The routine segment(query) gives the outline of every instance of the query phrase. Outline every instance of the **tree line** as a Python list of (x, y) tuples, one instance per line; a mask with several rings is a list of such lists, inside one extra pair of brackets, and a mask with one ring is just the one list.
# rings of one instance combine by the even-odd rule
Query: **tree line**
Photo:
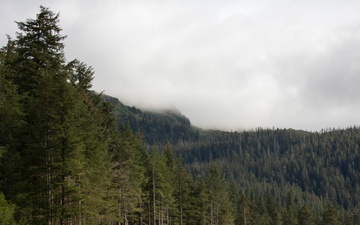
[(156, 112), (148, 111), (139, 109), (133, 106), (132, 107), (122, 104), (117, 98), (103, 94), (102, 99), (114, 106), (114, 112), (119, 127), (128, 123), (134, 132), (140, 131), (143, 135), (144, 141), (148, 144), (153, 146), (164, 147), (167, 143), (176, 144), (179, 142), (193, 142), (198, 140), (200, 136), (199, 130), (192, 126), (189, 119), (176, 110), (160, 110)]
[[(179, 121), (175, 128), (182, 132), (180, 136), (163, 132), (172, 128), (158, 116), (142, 115), (143, 124), (150, 123), (159, 129), (151, 135), (152, 145), (147, 144), (141, 132), (134, 131), (132, 121), (118, 124), (116, 106), (104, 100), (104, 96), (91, 90), (94, 73), (92, 68), (79, 60), (66, 61), (63, 42), (66, 37), (61, 34), (58, 15), (42, 5), (36, 18), (17, 23), (19, 30), (14, 39), (8, 36), (8, 42), (0, 51), (0, 224), (146, 224), (150, 225), (177, 224), (208, 224), (212, 225), (229, 224), (317, 224), (359, 224), (358, 195), (358, 128), (314, 134), (279, 130), (260, 130), (241, 133), (189, 131), (190, 122), (185, 117), (166, 114), (166, 120), (171, 122), (174, 117)], [(164, 144), (156, 133), (166, 135), (166, 140), (173, 143)]]
[[(0, 224), (170, 224), (231, 223), (230, 199), (225, 199), (222, 207), (214, 196), (227, 198), (225, 181), (216, 170), (200, 181), (193, 181), (183, 167), (181, 161), (174, 158), (170, 145), (163, 149), (148, 148), (139, 134), (133, 133), (128, 124), (118, 129), (111, 105), (103, 100), (100, 94), (90, 90), (94, 73), (93, 69), (77, 59), (66, 63), (63, 40), (67, 37), (62, 35), (59, 23), (59, 15), (42, 6), (36, 18), (17, 23), (19, 29), (14, 40), (8, 36), (8, 43), (0, 50), (0, 121), (1, 125), (0, 148), (1, 157), (0, 166)], [(225, 192), (213, 194), (219, 188)]]
[[(353, 126), (345, 129), (324, 129), (319, 132), (311, 132), (289, 129), (267, 129), (259, 128), (255, 130), (240, 132), (204, 131), (198, 141), (190, 145), (177, 144), (173, 146), (177, 155), (184, 159), (186, 169), (194, 176), (205, 173), (211, 165), (215, 163), (223, 174), (235, 193), (234, 199), (238, 199), (235, 207), (238, 213), (236, 215), (241, 217), (242, 204), (253, 206), (251, 210), (259, 209), (257, 205), (263, 204), (272, 207), (264, 207), (261, 211), (265, 212), (266, 223), (256, 222), (255, 224), (281, 224), (276, 221), (278, 216), (285, 217), (284, 212), (289, 211), (289, 199), (291, 199), (293, 212), (287, 216), (293, 215), (293, 223), (283, 221), (283, 224), (300, 224), (300, 218), (294, 219), (304, 209), (312, 211), (313, 224), (326, 224), (323, 212), (327, 210), (335, 212), (325, 215), (332, 215), (339, 224), (360, 224), (359, 209), (360, 153), (359, 149), (360, 139), (360, 127)], [(252, 218), (260, 217), (255, 210)]]

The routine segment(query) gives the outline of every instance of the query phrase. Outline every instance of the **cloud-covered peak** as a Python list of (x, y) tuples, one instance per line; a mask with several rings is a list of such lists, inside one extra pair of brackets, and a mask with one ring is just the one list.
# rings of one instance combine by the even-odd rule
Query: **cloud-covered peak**
[[(147, 107), (165, 107), (173, 105), (190, 118), (195, 125), (203, 127), (213, 127), (229, 129), (263, 127), (292, 127), (296, 129), (319, 130), (325, 127), (344, 127), (357, 124), (360, 118), (357, 114), (360, 108), (358, 100), (360, 94), (356, 85), (359, 83), (360, 17), (358, 12), (360, 2), (356, 1), (240, 1), (190, 1), (186, 0), (168, 1), (81, 1), (38, 1), (26, 3), (17, 0), (4, 3), (1, 9), (1, 24), (5, 32), (12, 35), (16, 30), (16, 25), (12, 22), (32, 18), (38, 11), (38, 5), (42, 4), (59, 13), (64, 34), (69, 36), (65, 42), (67, 59), (78, 58), (95, 68), (94, 88), (120, 98), (127, 103)], [(0, 39), (4, 46), (6, 37)]]

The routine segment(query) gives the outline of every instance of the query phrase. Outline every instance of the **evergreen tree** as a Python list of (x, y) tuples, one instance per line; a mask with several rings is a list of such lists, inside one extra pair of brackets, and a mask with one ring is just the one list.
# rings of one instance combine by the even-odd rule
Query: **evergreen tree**
[(307, 205), (303, 205), (300, 209), (298, 213), (298, 224), (301, 225), (313, 225), (314, 223), (314, 219), (313, 214), (311, 210)]
[(253, 224), (254, 224), (254, 218), (255, 216), (253, 211), (255, 209), (253, 201), (252, 201), (244, 194), (242, 194), (239, 198), (237, 203), (238, 209), (237, 207), (236, 220), (235, 219), (236, 224), (246, 225)]
[[(112, 107), (102, 95), (91, 90), (94, 70), (78, 59), (65, 64), (63, 39), (58, 16), (42, 5), (36, 18), (17, 23), (20, 31), (14, 40), (8, 38), (8, 44), (0, 50), (0, 224), (7, 224), (44, 224), (198, 224), (299, 224), (359, 224), (358, 204), (360, 200), (359, 171), (360, 127), (352, 127), (345, 129), (328, 129), (314, 133), (289, 129), (259, 129), (244, 132), (194, 131), (185, 117), (168, 112), (161, 116), (155, 113), (144, 113), (134, 108), (121, 108), (128, 113), (136, 113), (134, 117), (128, 115), (130, 122), (128, 126), (117, 126)], [(163, 147), (167, 141), (171, 141), (162, 152), (154, 146), (152, 152), (146, 152), (142, 139), (130, 130), (134, 123), (146, 122), (151, 125), (135, 125), (146, 131), (148, 143)], [(174, 158), (174, 153), (182, 155), (181, 160)], [(228, 179), (233, 188), (230, 194)], [(325, 202), (333, 202), (324, 207)]]
[(181, 159), (177, 159), (175, 163), (175, 174), (176, 176), (174, 194), (175, 203), (177, 210), (177, 216), (179, 225), (190, 224), (194, 224), (190, 218), (192, 217), (192, 209), (191, 205), (195, 206), (194, 202), (191, 201), (190, 191), (191, 180), (189, 176), (183, 166), (183, 163)]
[(82, 154), (76, 152), (82, 150), (73, 144), (77, 140), (76, 132), (73, 128), (77, 122), (77, 114), (76, 110), (77, 100), (71, 87), (67, 82), (68, 78), (63, 68), (64, 57), (62, 40), (66, 38), (60, 35), (61, 29), (58, 25), (58, 16), (45, 7), (40, 7), (40, 12), (34, 20), (30, 19), (25, 22), (18, 22), (20, 31), (17, 35), (16, 45), (14, 49), (16, 56), (11, 66), (17, 75), (14, 80), (19, 87), (19, 92), (23, 96), (23, 103), (26, 114), (26, 131), (22, 137), (23, 144), (21, 154), (24, 161), (24, 176), (25, 185), (23, 191), (25, 201), (20, 200), (19, 204), (24, 205), (34, 222), (39, 223), (58, 223), (62, 224), (72, 215), (68, 209), (73, 199), (69, 195), (73, 194), (70, 185), (69, 176), (73, 175), (72, 166), (69, 162), (70, 156), (73, 163), (81, 160), (73, 159), (74, 155), (80, 156)]
[(140, 223), (143, 201), (143, 189), (147, 181), (147, 177), (145, 176), (146, 168), (145, 169), (146, 161), (145, 163), (146, 158), (143, 145), (140, 139), (133, 134), (129, 125), (127, 125), (122, 131), (119, 136), (118, 148), (115, 149), (113, 158), (115, 165), (112, 174), (112, 179), (116, 190), (117, 208), (117, 216), (122, 225)]
[(339, 225), (340, 223), (338, 219), (339, 215), (339, 213), (337, 209), (331, 204), (327, 204), (323, 211), (321, 215), (322, 216), (321, 225)]
[(283, 213), (283, 220), (284, 224), (293, 225), (297, 224), (295, 212), (293, 200), (292, 194), (288, 193), (286, 199), (285, 198), (286, 202), (285, 209)]
[[(61, 29), (58, 25), (59, 15), (55, 14), (45, 7), (40, 7), (40, 12), (35, 19), (30, 19), (25, 22), (17, 22), (20, 30), (15, 41), (9, 41), (5, 58), (3, 50), (1, 57), (1, 80), (5, 88), (0, 90), (8, 95), (1, 103), (1, 108), (5, 107), (9, 100), (13, 101), (13, 106), (1, 111), (2, 129), (11, 129), (11, 132), (6, 132), (8, 136), (1, 140), (1, 145), (8, 147), (14, 134), (14, 127), (21, 125), (19, 118), (23, 118), (22, 133), (12, 142), (16, 144), (9, 161), (5, 156), (6, 175), (5, 193), (16, 202), (19, 207), (17, 214), (21, 223), (42, 224), (64, 224), (78, 222), (96, 223), (113, 220), (107, 211), (112, 202), (107, 199), (111, 185), (110, 180), (111, 159), (108, 151), (112, 145), (109, 137), (116, 129), (111, 110), (106, 103), (102, 103), (99, 97), (88, 90), (91, 86), (93, 71), (82, 63), (75, 61), (66, 67), (64, 63), (63, 43), (61, 42), (65, 37), (60, 34)], [(10, 163), (15, 161), (18, 156), (18, 171), (12, 171)], [(2, 79), (9, 74), (11, 72), (11, 79)], [(22, 110), (20, 112), (17, 102), (19, 102)], [(22, 174), (11, 178), (9, 174), (13, 175)], [(19, 92), (21, 98), (17, 97)]]
[(0, 224), (9, 225), (14, 225), (16, 224), (14, 218), (15, 210), (15, 206), (7, 202), (4, 195), (0, 191)]
[(85, 63), (82, 63), (75, 59), (66, 66), (69, 76), (70, 83), (73, 88), (80, 103), (79, 108), (78, 125), (77, 125), (79, 141), (83, 147), (83, 167), (81, 175), (79, 178), (79, 188), (82, 198), (79, 203), (82, 210), (81, 221), (94, 224), (113, 221), (119, 221), (115, 213), (116, 205), (116, 199), (112, 198), (113, 194), (112, 188), (113, 186), (112, 179), (113, 169), (116, 162), (112, 161), (116, 150), (118, 147), (118, 134), (114, 117), (112, 113), (112, 107), (107, 103), (101, 101), (101, 95), (89, 90), (92, 86), (91, 82), (94, 74), (91, 67), (87, 67)]
[(12, 57), (14, 42), (9, 38), (7, 46), (0, 50), (0, 191), (4, 192), (8, 196), (13, 196), (16, 191), (16, 187), (15, 186), (20, 179), (20, 173), (19, 168), (22, 164), (18, 150), (19, 144), (18, 137), (21, 135), (24, 124), (24, 115), (23, 108), (21, 104), (21, 97), (17, 92), (17, 87), (14, 83), (15, 72), (10, 67), (8, 62)]
[(231, 201), (229, 197), (229, 188), (227, 183), (220, 173), (216, 165), (212, 164), (209, 169), (208, 173), (205, 180), (205, 193), (206, 198), (204, 199), (207, 212), (207, 215), (209, 219), (209, 223), (214, 225), (223, 224), (233, 224), (234, 217), (233, 219), (232, 205)]
[(36, 15), (36, 19), (29, 19), (25, 22), (17, 22), (18, 28), (21, 30), (17, 34), (16, 46), (15, 51), (18, 57), (14, 60), (14, 64), (18, 72), (17, 74), (16, 81), (20, 88), (20, 93), (28, 93), (31, 95), (36, 95), (33, 91), (39, 88), (39, 80), (40, 72), (47, 76), (52, 76), (48, 74), (52, 72), (58, 75), (61, 71), (64, 60), (64, 45), (62, 42), (66, 37), (60, 34), (61, 30), (62, 30), (58, 24), (59, 22), (59, 14), (55, 14), (47, 8), (40, 6), (40, 13)]
[(166, 157), (155, 149), (152, 149), (150, 156), (150, 169), (149, 167), (150, 175), (149, 183), (148, 187), (151, 187), (149, 196), (151, 204), (149, 208), (151, 208), (151, 224), (155, 224), (158, 223), (163, 224), (163, 223), (167, 224), (171, 223), (171, 220), (173, 216), (174, 199), (174, 195), (173, 195), (175, 187), (173, 182), (174, 180), (173, 174), (170, 170), (167, 165), (168, 163)]

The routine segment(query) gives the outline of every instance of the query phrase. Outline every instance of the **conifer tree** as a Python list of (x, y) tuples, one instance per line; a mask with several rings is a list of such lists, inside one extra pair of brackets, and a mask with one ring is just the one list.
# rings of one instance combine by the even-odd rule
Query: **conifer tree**
[(15, 205), (11, 204), (8, 203), (5, 198), (3, 194), (3, 193), (0, 192), (0, 224), (9, 225), (14, 225), (16, 224), (14, 218), (15, 209)]
[(254, 222), (254, 215), (253, 210), (255, 210), (254, 203), (244, 194), (242, 194), (239, 198), (237, 205), (238, 209), (237, 216), (236, 220), (237, 224), (246, 225), (253, 224)]
[(149, 208), (151, 208), (151, 218), (152, 224), (161, 223), (169, 224), (173, 216), (174, 200), (174, 175), (168, 166), (168, 162), (166, 157), (155, 149), (152, 149), (150, 156), (149, 172), (150, 176), (148, 187), (150, 192), (149, 197), (151, 204)]
[(13, 55), (12, 49), (15, 43), (9, 38), (7, 46), (0, 50), (0, 191), (3, 191), (8, 197), (13, 196), (16, 191), (15, 185), (20, 179), (19, 174), (20, 172), (18, 168), (22, 164), (20, 159), (18, 150), (19, 144), (18, 138), (21, 134), (24, 123), (24, 115), (23, 108), (20, 102), (22, 97), (17, 92), (17, 87), (14, 83), (14, 72), (10, 67), (8, 62)]
[(25, 22), (17, 22), (18, 26), (21, 32), (17, 33), (16, 45), (14, 49), (16, 57), (12, 63), (12, 69), (16, 71), (15, 81), (19, 88), (19, 92), (23, 97), (23, 103), (26, 114), (25, 119), (27, 123), (22, 141), (24, 145), (21, 154), (24, 161), (24, 173), (26, 202), (19, 203), (28, 207), (32, 219), (38, 223), (63, 223), (68, 217), (67, 209), (65, 201), (69, 199), (68, 194), (66, 178), (70, 175), (71, 166), (68, 166), (67, 158), (79, 149), (70, 147), (74, 133), (70, 133), (72, 124), (76, 122), (76, 99), (67, 81), (67, 75), (63, 68), (64, 57), (62, 40), (66, 37), (60, 35), (61, 29), (58, 25), (58, 16), (45, 7), (40, 7), (40, 12), (35, 19), (30, 19)]
[(117, 221), (116, 216), (114, 213), (116, 206), (116, 200), (112, 197), (112, 169), (114, 165), (113, 158), (114, 151), (118, 146), (118, 139), (117, 132), (111, 106), (107, 103), (101, 101), (101, 95), (89, 90), (92, 86), (91, 82), (94, 74), (92, 68), (83, 63), (78, 60), (74, 60), (66, 65), (71, 86), (73, 87), (79, 102), (79, 106), (78, 125), (77, 125), (79, 141), (83, 148), (82, 158), (83, 156), (81, 175), (78, 176), (78, 188), (81, 193), (81, 200), (80, 202), (82, 210), (81, 221), (95, 223)]
[[(1, 57), (1, 81), (7, 89), (1, 89), (2, 92), (11, 93), (9, 99), (1, 100), (1, 109), (9, 100), (13, 101), (13, 107), (8, 107), (1, 115), (3, 128), (10, 129), (20, 125), (20, 121), (16, 122), (6, 115), (12, 114), (12, 118), (23, 116), (22, 132), (16, 139), (17, 145), (11, 157), (12, 161), (19, 157), (17, 168), (22, 168), (18, 171), (12, 172), (11, 167), (6, 163), (6, 171), (11, 171), (12, 175), (21, 174), (20, 178), (14, 175), (13, 182), (9, 177), (9, 172), (5, 175), (9, 181), (4, 187), (11, 187), (12, 193), (7, 194), (16, 202), (19, 207), (17, 214), (21, 223), (40, 224), (62, 224), (87, 222), (96, 224), (113, 219), (108, 210), (113, 203), (108, 198), (110, 186), (111, 158), (108, 150), (113, 147), (110, 137), (116, 130), (110, 108), (107, 103), (102, 103), (100, 97), (89, 90), (93, 74), (91, 67), (77, 61), (65, 65), (62, 40), (66, 37), (60, 34), (59, 15), (52, 12), (47, 8), (40, 6), (40, 12), (36, 18), (17, 23), (20, 30), (17, 34), (16, 40), (9, 42), (5, 59), (3, 50)], [(13, 132), (6, 132), (7, 136), (0, 144), (9, 146)], [(3, 75), (8, 73), (11, 72), (11, 79), (4, 80)], [(21, 107), (19, 111), (17, 101)]]
[(194, 202), (191, 201), (190, 191), (191, 180), (188, 174), (184, 168), (183, 166), (183, 162), (180, 158), (175, 161), (175, 173), (176, 177), (174, 193), (174, 197), (177, 210), (177, 216), (179, 225), (190, 224), (191, 224), (191, 205), (192, 203), (194, 207), (195, 206)]
[(314, 220), (312, 211), (311, 210), (307, 205), (303, 205), (300, 209), (298, 213), (298, 224), (301, 225), (312, 225), (314, 224)]
[(339, 213), (337, 209), (331, 204), (327, 204), (323, 211), (321, 215), (322, 216), (321, 225), (339, 225), (340, 223), (338, 219), (339, 215)]
[(229, 188), (227, 183), (220, 173), (216, 165), (211, 163), (205, 182), (206, 187), (205, 191), (207, 199), (204, 203), (205, 203), (207, 211), (207, 215), (209, 219), (209, 223), (214, 225), (223, 224), (233, 224), (234, 222), (233, 214), (232, 209), (232, 204), (229, 197)]
[(118, 147), (115, 150), (113, 158), (115, 165), (112, 174), (112, 178), (115, 188), (117, 203), (117, 208), (116, 212), (118, 219), (121, 223), (126, 225), (131, 224), (140, 223), (140, 221), (142, 210), (141, 206), (143, 205), (143, 189), (147, 181), (147, 177), (145, 176), (146, 168), (145, 169), (146, 161), (146, 157), (145, 156), (142, 142), (133, 133), (129, 125), (127, 125), (119, 135)]
[(284, 224), (294, 225), (297, 224), (295, 213), (294, 205), (293, 200), (292, 194), (288, 193), (286, 199), (285, 198), (286, 202), (285, 208), (283, 214), (283, 218)]
[(19, 85), (21, 93), (28, 93), (31, 95), (35, 95), (34, 91), (39, 88), (40, 80), (40, 73), (49, 77), (52, 72), (59, 76), (64, 60), (64, 45), (62, 42), (66, 37), (60, 34), (61, 30), (62, 30), (58, 24), (59, 22), (59, 14), (55, 14), (47, 8), (40, 6), (40, 13), (36, 15), (36, 19), (29, 19), (25, 22), (17, 22), (18, 27), (21, 31), (17, 33), (16, 47), (15, 50), (18, 56), (15, 60), (14, 63), (18, 72), (16, 78), (18, 86)]

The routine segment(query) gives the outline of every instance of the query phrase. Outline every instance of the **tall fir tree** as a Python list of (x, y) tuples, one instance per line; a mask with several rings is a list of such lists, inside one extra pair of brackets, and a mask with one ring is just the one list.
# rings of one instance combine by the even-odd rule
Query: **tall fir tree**
[(0, 157), (0, 182), (0, 191), (4, 192), (8, 196), (12, 196), (16, 191), (15, 185), (20, 179), (19, 174), (20, 175), (19, 167), (22, 163), (17, 150), (19, 146), (18, 137), (22, 134), (23, 126), (25, 125), (23, 108), (21, 102), (21, 97), (17, 91), (17, 87), (14, 83), (14, 72), (9, 65), (9, 62), (13, 56), (14, 41), (9, 38), (7, 46), (6, 46), (0, 50)]
[(312, 210), (306, 205), (304, 205), (299, 209), (298, 214), (298, 224), (301, 225), (313, 225), (314, 223), (314, 218)]
[(211, 164), (207, 175), (205, 179), (205, 190), (204, 188), (205, 194), (204, 203), (206, 216), (209, 221), (208, 221), (211, 225), (228, 224), (234, 224), (232, 201), (231, 203), (229, 192), (229, 188), (227, 183), (224, 178), (220, 173), (219, 169), (215, 164)]
[[(17, 23), (20, 30), (17, 34), (17, 38), (11, 44), (4, 64), (2, 59), (1, 69), (12, 72), (11, 80), (14, 84), (12, 88), (9, 82), (7, 92), (17, 92), (10, 94), (14, 101), (13, 109), (15, 110), (16, 102), (20, 103), (24, 114), (22, 132), (16, 140), (17, 145), (13, 159), (18, 155), (20, 160), (18, 165), (20, 177), (10, 183), (16, 192), (7, 194), (20, 206), (17, 215), (20, 223), (43, 224), (64, 224), (86, 222), (96, 224), (113, 219), (107, 211), (112, 202), (107, 199), (108, 192), (111, 187), (109, 167), (111, 160), (108, 150), (111, 146), (110, 133), (116, 130), (111, 113), (111, 108), (106, 104), (101, 102), (99, 96), (89, 91), (93, 73), (91, 68), (78, 61), (65, 66), (62, 40), (66, 37), (60, 34), (59, 15), (52, 12), (47, 8), (40, 6), (40, 12), (36, 18)], [(9, 119), (3, 119), (2, 123), (8, 123)], [(14, 100), (19, 93), (19, 101)], [(2, 112), (1, 117), (5, 118), (6, 114)], [(5, 113), (12, 113), (8, 108)], [(12, 127), (6, 124), (7, 129)]]
[(145, 165), (147, 160), (142, 141), (132, 131), (129, 125), (127, 125), (121, 131), (118, 138), (118, 146), (113, 153), (114, 167), (112, 173), (112, 180), (115, 189), (117, 204), (116, 214), (119, 221), (118, 224), (124, 224), (124, 225), (141, 223), (141, 219), (143, 200), (143, 190), (148, 179), (145, 175), (146, 169)]

